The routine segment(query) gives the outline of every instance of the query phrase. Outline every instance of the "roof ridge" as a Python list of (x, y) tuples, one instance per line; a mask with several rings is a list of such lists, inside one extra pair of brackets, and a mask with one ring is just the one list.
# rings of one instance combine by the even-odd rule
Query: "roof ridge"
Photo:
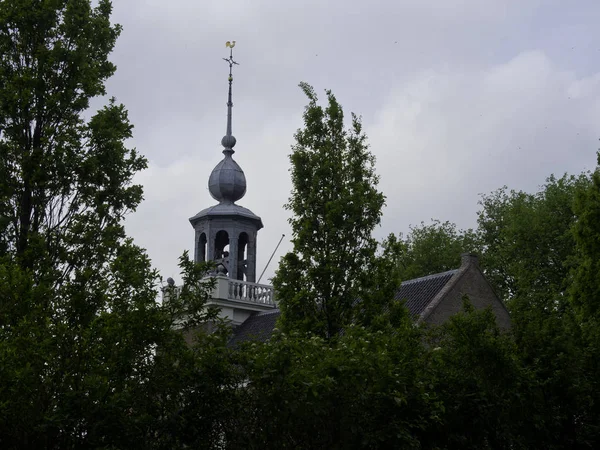
[(410, 284), (431, 279), (448, 275), (457, 273), (459, 269), (454, 269), (447, 271), (429, 275), (417, 278), (407, 280), (402, 282), (401, 285)]
[(280, 312), (279, 308), (275, 308), (275, 309), (267, 311), (262, 311), (255, 315), (254, 317), (259, 316), (269, 315), (271, 314), (280, 313)]

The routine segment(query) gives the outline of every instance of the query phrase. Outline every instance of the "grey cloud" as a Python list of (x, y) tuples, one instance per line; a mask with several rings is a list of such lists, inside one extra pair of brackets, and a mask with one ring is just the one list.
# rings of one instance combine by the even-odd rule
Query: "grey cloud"
[[(389, 200), (378, 236), (407, 229), (408, 225), (434, 217), (453, 220), (461, 226), (474, 225), (478, 194), (508, 184), (516, 188), (535, 189), (549, 173), (576, 172), (594, 167), (598, 133), (600, 52), (591, 54), (591, 43), (600, 41), (595, 18), (600, 10), (596, 1), (586, 0), (573, 4), (555, 0), (462, 0), (444, 3), (437, 0), (296, 2), (258, 1), (195, 1), (129, 0), (115, 2), (115, 20), (125, 27), (114, 55), (119, 70), (109, 84), (109, 93), (127, 106), (136, 129), (132, 144), (150, 158), (151, 168), (137, 177), (145, 185), (146, 201), (127, 221), (128, 230), (144, 248), (164, 276), (176, 275), (176, 258), (184, 248), (192, 249), (193, 233), (187, 219), (213, 202), (205, 188), (209, 173), (222, 156), (219, 142), (225, 130), (227, 74), (225, 40), (236, 39), (235, 57), (240, 63), (234, 74), (234, 133), (238, 140), (235, 157), (246, 173), (249, 193), (239, 202), (261, 216), (266, 227), (260, 231), (258, 267), (261, 271), (283, 232), (290, 236), (283, 207), (290, 191), (288, 154), (306, 102), (296, 85), (303, 79), (320, 91), (331, 88), (347, 111), (361, 114), (381, 173), (381, 186)], [(290, 246), (286, 241), (278, 253), (283, 254)]]
[[(559, 175), (565, 172), (575, 173), (595, 167), (595, 149), (598, 136), (597, 112), (600, 105), (600, 90), (599, 75), (578, 80), (573, 73), (560, 71), (542, 52), (526, 52), (507, 62), (485, 70), (470, 72), (427, 73), (395, 89), (373, 125), (368, 129), (374, 149), (379, 149), (380, 170), (384, 191), (394, 194), (388, 202), (385, 227), (404, 227), (432, 217), (452, 220), (465, 227), (473, 226), (479, 193), (486, 193), (505, 184), (513, 188), (534, 191), (552, 173)], [(394, 142), (393, 149), (383, 143)]]

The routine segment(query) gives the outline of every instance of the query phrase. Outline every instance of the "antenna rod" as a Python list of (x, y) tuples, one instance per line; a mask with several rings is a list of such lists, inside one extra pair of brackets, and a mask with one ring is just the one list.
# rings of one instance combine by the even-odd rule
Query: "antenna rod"
[(280, 240), (275, 249), (267, 263), (258, 280), (257, 283), (259, 283), (263, 276), (272, 259), (274, 256), (282, 241), (285, 236), (285, 234), (282, 234), (282, 236), (280, 239)]

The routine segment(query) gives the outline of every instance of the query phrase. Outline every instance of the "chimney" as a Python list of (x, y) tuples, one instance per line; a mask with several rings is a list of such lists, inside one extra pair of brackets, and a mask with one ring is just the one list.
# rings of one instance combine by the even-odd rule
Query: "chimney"
[(462, 253), (461, 256), (461, 267), (464, 267), (472, 265), (476, 267), (478, 267), (479, 266), (478, 261), (478, 256), (474, 254), (470, 253)]

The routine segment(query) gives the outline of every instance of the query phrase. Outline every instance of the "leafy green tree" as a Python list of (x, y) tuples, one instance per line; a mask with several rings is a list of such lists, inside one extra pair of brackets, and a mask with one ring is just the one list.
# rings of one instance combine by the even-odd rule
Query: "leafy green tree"
[[(134, 210), (142, 198), (142, 187), (132, 184), (133, 174), (146, 167), (146, 160), (124, 144), (133, 134), (126, 110), (113, 99), (96, 113), (88, 113), (90, 99), (106, 94), (105, 82), (116, 70), (108, 58), (121, 29), (110, 22), (111, 6), (109, 0), (98, 0), (93, 7), (89, 0), (13, 0), (0, 2), (0, 380), (0, 447), (5, 448), (173, 448), (181, 411), (191, 400), (189, 394), (198, 390), (198, 367), (206, 363), (185, 343), (182, 332), (208, 320), (215, 320), (215, 312), (204, 307), (211, 286), (198, 284), (203, 269), (190, 263), (185, 255), (181, 261), (186, 287), (178, 297), (173, 291), (161, 304), (157, 302), (159, 279), (143, 251), (124, 235), (123, 215)], [(219, 389), (201, 390), (208, 399), (219, 395)], [(215, 347), (224, 343), (224, 334), (214, 334)]]
[(550, 176), (538, 192), (531, 194), (520, 191), (509, 191), (505, 187), (483, 197), (480, 203), (482, 208), (478, 215), (478, 228), (483, 248), (482, 264), (485, 268), (486, 275), (502, 299), (508, 300), (525, 296), (533, 302), (537, 297), (543, 302), (550, 298), (556, 299), (563, 297), (569, 281), (570, 264), (574, 255), (575, 244), (571, 230), (576, 217), (572, 208), (576, 192), (590, 184), (589, 175), (584, 173), (578, 176), (566, 175), (560, 178)]
[(422, 440), (423, 448), (501, 449), (506, 448), (531, 448), (523, 431), (528, 429), (529, 423), (528, 417), (529, 381), (528, 372), (521, 367), (515, 343), (509, 335), (499, 329), (491, 309), (476, 311), (465, 298), (465, 310), (431, 333), (427, 355), (428, 378), (437, 399), (444, 406), (439, 422), (432, 427)]
[(232, 448), (359, 449), (392, 448), (420, 448), (420, 440), (430, 427), (440, 419), (441, 405), (422, 378), (424, 349), (417, 330), (407, 318), (400, 326), (373, 331), (364, 327), (352, 325), (345, 328), (343, 335), (329, 340), (295, 331), (288, 333), (277, 332), (269, 343), (249, 345), (240, 361), (247, 374), (247, 388), (238, 404), (248, 406), (237, 415), (246, 419), (245, 424), (231, 433)]
[(454, 269), (460, 265), (460, 254), (466, 252), (473, 252), (478, 253), (479, 245), (476, 233), (472, 229), (464, 230), (457, 229), (456, 225), (448, 221), (444, 222), (435, 219), (429, 224), (422, 223), (418, 226), (411, 226), (409, 232), (405, 238), (400, 237), (405, 246), (398, 260), (401, 279), (406, 280)]
[(522, 363), (531, 375), (535, 396), (530, 399), (536, 410), (545, 413), (534, 415), (537, 419), (530, 429), (532, 437), (529, 448), (592, 448), (599, 435), (591, 424), (597, 416), (592, 407), (597, 387), (589, 382), (599, 374), (593, 358), (586, 356), (595, 353), (591, 341), (585, 341), (582, 317), (579, 307), (588, 304), (578, 287), (584, 286), (588, 293), (594, 289), (593, 277), (580, 284), (580, 274), (586, 273), (586, 241), (593, 242), (594, 230), (589, 219), (594, 213), (594, 188), (590, 175), (584, 173), (578, 176), (549, 177), (538, 193), (531, 194), (501, 189), (482, 199), (483, 208), (479, 216), (479, 230), (484, 251), (482, 264), (486, 274), (500, 295), (506, 300), (511, 312), (514, 334)]
[(588, 443), (600, 443), (600, 428), (597, 419), (600, 415), (600, 364), (598, 360), (600, 353), (600, 152), (598, 152), (598, 166), (592, 175), (590, 185), (586, 188), (578, 191), (575, 199), (574, 208), (577, 220), (573, 228), (573, 235), (576, 245), (576, 264), (572, 271), (573, 278), (569, 291), (569, 295), (576, 319), (572, 322), (577, 324), (581, 330), (579, 347), (581, 358), (581, 373), (577, 380), (578, 402), (579, 406), (574, 426), (578, 433), (578, 441)]
[(583, 319), (600, 318), (600, 151), (598, 157), (599, 168), (593, 173), (591, 182), (587, 189), (580, 189), (577, 193), (574, 205), (574, 212), (577, 218), (573, 228), (573, 237), (577, 247), (578, 266), (574, 273), (574, 277), (571, 292), (572, 301)]
[[(86, 239), (86, 251), (90, 244), (101, 247), (104, 235), (116, 232), (115, 227), (126, 211), (133, 208), (141, 199), (141, 188), (130, 184), (132, 174), (146, 167), (146, 160), (124, 146), (123, 142), (131, 136), (132, 127), (123, 106), (112, 101), (87, 121), (83, 117), (91, 98), (106, 94), (103, 83), (115, 72), (115, 67), (108, 59), (121, 28), (111, 25), (109, 19), (111, 8), (110, 2), (102, 0), (95, 9), (84, 0), (40, 2), (31, 0), (3, 2), (0, 8), (0, 170), (4, 187), (0, 201), (2, 220), (2, 247), (19, 258), (22, 267), (33, 268), (43, 253), (52, 258), (50, 262), (62, 268), (62, 279), (68, 279), (81, 260), (96, 252), (76, 251)], [(67, 254), (59, 250), (67, 242), (72, 250)]]
[[(511, 311), (516, 354), (508, 350), (505, 336), (488, 340), (488, 349), (473, 355), (485, 335), (472, 326), (485, 320), (467, 315), (453, 319), (444, 329), (445, 340), (455, 334), (451, 325), (461, 321), (461, 332), (471, 340), (457, 349), (458, 335), (441, 348), (453, 350), (443, 364), (436, 366), (439, 359), (432, 359), (432, 369), (440, 381), (447, 381), (453, 386), (437, 383), (435, 391), (451, 414), (444, 417), (442, 435), (459, 441), (438, 441), (439, 446), (457, 445), (464, 438), (464, 446), (484, 447), (494, 441), (501, 447), (514, 446), (526, 448), (588, 448), (597, 442), (597, 429), (591, 425), (598, 414), (594, 408), (598, 386), (589, 382), (598, 378), (598, 343), (594, 309), (596, 287), (594, 262), (598, 259), (593, 253), (597, 231), (595, 206), (597, 189), (587, 173), (577, 176), (549, 177), (538, 192), (509, 191), (506, 187), (482, 197), (477, 231), (457, 231), (453, 224), (436, 222), (416, 228), (401, 242), (403, 249), (398, 260), (403, 279), (449, 269), (457, 265), (451, 260), (461, 251), (475, 251), (481, 254), (484, 272), (502, 299), (506, 301)], [(508, 376), (499, 386), (506, 390), (506, 395), (530, 413), (525, 416), (516, 415), (525, 427), (507, 417), (507, 410), (495, 418), (487, 414), (484, 405), (498, 404), (499, 415), (505, 404), (495, 391), (481, 390), (485, 377), (475, 363), (485, 365), (500, 345), (505, 347), (506, 366), (512, 368), (521, 385), (508, 384)], [(462, 423), (470, 423), (483, 421), (478, 428), (485, 436), (456, 428)], [(489, 436), (489, 431), (499, 429), (503, 435)], [(466, 419), (460, 410), (475, 417)], [(478, 403), (465, 403), (465, 397)], [(464, 400), (453, 397), (454, 392)]]
[(300, 86), (310, 101), (304, 112), (304, 128), (297, 131), (291, 157), (292, 193), (286, 208), (293, 213), (291, 220), (293, 251), (283, 257), (273, 282), (278, 294), (282, 316), (282, 326), (286, 329), (297, 329), (314, 332), (326, 337), (335, 336), (346, 325), (352, 322), (356, 301), (372, 290), (372, 274), (375, 270), (377, 243), (372, 236), (373, 228), (379, 224), (385, 196), (377, 190), (378, 179), (374, 169), (374, 157), (369, 151), (359, 118), (353, 114), (350, 129), (345, 128), (342, 108), (331, 91), (327, 91), (328, 105), (324, 108), (317, 104), (317, 97), (312, 87), (302, 82)]

